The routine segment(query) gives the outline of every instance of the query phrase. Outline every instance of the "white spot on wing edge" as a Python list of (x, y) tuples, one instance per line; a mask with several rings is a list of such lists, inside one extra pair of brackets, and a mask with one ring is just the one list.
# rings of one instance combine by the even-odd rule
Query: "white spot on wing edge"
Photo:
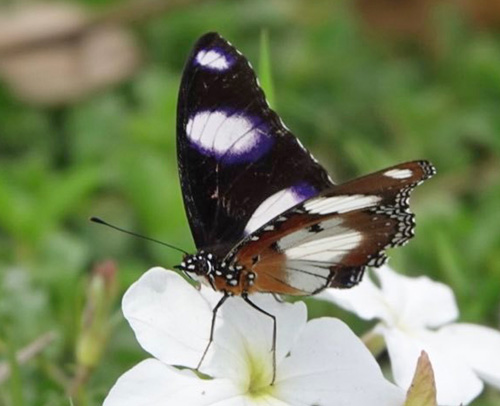
[(405, 179), (410, 177), (413, 175), (413, 171), (409, 169), (392, 169), (383, 173), (384, 176), (390, 177), (396, 179)]
[(309, 201), (304, 204), (304, 208), (310, 213), (317, 214), (342, 213), (365, 208), (372, 207), (381, 200), (381, 196), (371, 195), (344, 195), (329, 197), (320, 197)]
[(200, 50), (196, 56), (196, 62), (202, 66), (217, 70), (223, 70), (227, 69), (230, 65), (230, 61), (226, 57), (226, 56), (221, 53), (214, 50)]

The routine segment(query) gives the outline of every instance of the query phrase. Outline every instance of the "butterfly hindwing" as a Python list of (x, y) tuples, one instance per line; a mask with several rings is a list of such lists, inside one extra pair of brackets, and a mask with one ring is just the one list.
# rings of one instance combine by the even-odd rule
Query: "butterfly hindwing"
[(326, 172), (283, 124), (278, 116), (268, 105), (250, 64), (234, 47), (216, 33), (210, 33), (200, 38), (187, 62), (184, 72), (178, 101), (177, 144), (180, 178), (187, 215), (197, 248), (211, 251), (222, 257), (243, 238), (280, 213), (306, 199), (313, 197), (333, 185)]
[(353, 286), (360, 281), (366, 266), (381, 266), (386, 260), (385, 249), (405, 244), (414, 234), (414, 216), (409, 210), (409, 197), (412, 190), (419, 184), (434, 174), (434, 168), (426, 161), (416, 161), (402, 164), (335, 186), (281, 214), (252, 234), (231, 251), (228, 258), (245, 266), (251, 266), (258, 276), (253, 290), (290, 294), (313, 294), (329, 286), (344, 288)]

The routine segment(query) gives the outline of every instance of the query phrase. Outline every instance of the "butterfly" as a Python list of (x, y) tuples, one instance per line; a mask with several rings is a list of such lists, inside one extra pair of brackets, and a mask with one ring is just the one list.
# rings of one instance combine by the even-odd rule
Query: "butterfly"
[(239, 51), (217, 33), (209, 33), (202, 36), (195, 45), (186, 63), (179, 91), (177, 118), (177, 156), (184, 204), (197, 252), (185, 256), (177, 268), (224, 294), (214, 309), (209, 343), (200, 361), (199, 367), (213, 339), (216, 313), (228, 297), (241, 296), (248, 304), (273, 319), (273, 352), (276, 340), (276, 318), (256, 305), (248, 296), (257, 292), (281, 295), (313, 295), (328, 287), (349, 288), (359, 283), (367, 266), (381, 266), (386, 259), (385, 249), (404, 245), (414, 234), (414, 216), (409, 209), (409, 197), (414, 188), (435, 173), (434, 167), (427, 161), (406, 162), (338, 185), (334, 184), (326, 171), (291, 132), (268, 104), (250, 63)]

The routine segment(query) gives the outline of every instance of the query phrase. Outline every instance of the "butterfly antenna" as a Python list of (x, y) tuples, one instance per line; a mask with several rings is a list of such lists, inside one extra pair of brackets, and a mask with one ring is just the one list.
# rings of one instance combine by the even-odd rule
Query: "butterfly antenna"
[(92, 222), (103, 225), (107, 226), (121, 232), (140, 238), (163, 245), (181, 252), (187, 255), (189, 254), (188, 252), (184, 250), (167, 243), (148, 237), (126, 230), (111, 224), (97, 217), (91, 217), (89, 220)]

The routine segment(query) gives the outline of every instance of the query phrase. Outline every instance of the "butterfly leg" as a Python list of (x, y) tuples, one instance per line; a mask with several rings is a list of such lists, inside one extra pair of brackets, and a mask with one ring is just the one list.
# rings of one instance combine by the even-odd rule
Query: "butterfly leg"
[(273, 332), (272, 345), (271, 349), (273, 362), (273, 372), (271, 384), (272, 385), (274, 384), (276, 376), (276, 348), (277, 328), (276, 317), (259, 307), (249, 299), (248, 294), (249, 293), (243, 292), (242, 297), (244, 300), (246, 302), (255, 309), (264, 314), (272, 319), (273, 323)]
[(219, 301), (213, 309), (212, 312), (213, 313), (212, 317), (209, 341), (195, 370), (199, 370), (208, 351), (213, 341), (214, 335), (215, 323), (218, 310), (231, 295), (225, 292), (224, 295)]

